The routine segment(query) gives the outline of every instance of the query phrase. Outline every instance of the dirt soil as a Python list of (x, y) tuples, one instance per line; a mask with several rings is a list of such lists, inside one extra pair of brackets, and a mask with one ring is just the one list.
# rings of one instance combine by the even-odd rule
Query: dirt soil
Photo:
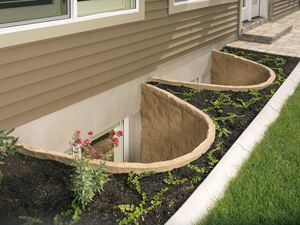
[[(0, 166), (0, 170), (3, 174), (0, 190), (0, 224), (24, 224), (17, 216), (29, 216), (41, 219), (44, 224), (53, 224), (53, 219), (55, 215), (63, 211), (70, 209), (72, 200), (72, 193), (70, 190), (71, 183), (70, 176), (74, 171), (73, 167), (49, 160), (42, 160), (27, 156), (18, 153), (14, 156), (9, 155), (5, 160), (5, 164)], [(151, 205), (151, 201), (155, 194), (163, 188), (168, 187), (168, 191), (160, 197), (161, 205), (136, 220), (141, 224), (164, 224), (181, 206), (206, 177), (209, 173), (201, 174), (201, 181), (196, 184), (191, 184), (191, 179), (200, 175), (199, 173), (185, 166), (171, 171), (175, 180), (186, 178), (189, 180), (182, 185), (168, 185), (163, 180), (167, 178), (167, 172), (155, 174), (151, 176), (140, 179), (141, 189), (147, 196), (145, 209)], [(117, 224), (126, 216), (115, 206), (123, 204), (133, 204), (137, 207), (141, 200), (141, 195), (137, 193), (135, 186), (127, 183), (128, 174), (115, 174), (111, 176), (112, 180), (105, 184), (104, 190), (101, 194), (97, 193), (93, 200), (86, 208), (77, 224)], [(227, 136), (223, 135), (220, 139), (218, 136), (219, 132), (216, 132), (216, 139), (212, 146), (207, 153), (216, 148), (216, 144), (223, 142), (220, 150), (215, 151), (212, 155), (214, 159), (220, 160), (239, 136), (241, 134), (269, 100), (265, 95), (269, 95), (271, 89), (277, 90), (280, 85), (274, 85), (261, 91), (262, 99), (246, 108), (235, 108), (231, 106), (222, 106), (223, 112), (210, 111), (209, 114), (214, 117), (221, 116), (225, 116), (229, 113), (234, 113), (237, 115), (246, 115), (241, 118), (237, 117), (233, 119), (233, 124), (227, 121), (224, 126), (220, 121), (220, 125), (232, 133)], [(206, 91), (192, 96), (190, 103), (201, 109), (209, 108), (212, 105), (204, 100), (210, 100), (215, 101), (219, 95), (211, 91)], [(299, 61), (299, 58), (275, 56), (285, 59), (288, 63), (280, 66), (286, 75), (290, 74)], [(243, 92), (235, 92), (227, 91), (221, 93), (231, 94), (231, 99), (238, 98), (248, 102), (252, 96)], [(209, 160), (206, 153), (203, 156), (191, 163), (199, 168), (208, 167)], [(159, 87), (176, 92), (190, 91), (189, 89), (181, 87), (176, 87), (154, 84)], [(250, 56), (257, 60), (263, 58), (266, 53), (262, 53), (247, 51), (243, 51), (246, 53), (254, 53), (256, 56)], [(275, 67), (274, 62), (267, 62), (265, 65), (271, 68)], [(237, 52), (242, 50), (236, 49), (228, 49)], [(182, 95), (177, 95), (184, 100), (186, 97)]]

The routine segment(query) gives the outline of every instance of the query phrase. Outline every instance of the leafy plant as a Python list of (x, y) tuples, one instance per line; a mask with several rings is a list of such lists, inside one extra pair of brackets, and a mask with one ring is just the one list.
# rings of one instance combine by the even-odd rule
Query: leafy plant
[(168, 171), (168, 178), (164, 179), (164, 182), (170, 185), (176, 185), (178, 184), (183, 185), (183, 182), (184, 184), (187, 180), (187, 178), (181, 179), (183, 180), (176, 180), (175, 182), (172, 174), (171, 171)]
[(201, 181), (201, 177), (200, 176), (198, 177), (192, 178), (191, 183), (194, 184), (199, 183), (197, 182)]
[(2, 161), (8, 154), (10, 154), (14, 155), (17, 151), (18, 149), (22, 149), (24, 147), (22, 146), (17, 146), (15, 145), (18, 140), (19, 139), (12, 136), (7, 136), (15, 130), (13, 129), (9, 130), (11, 131), (6, 132), (3, 130), (0, 131), (0, 161), (0, 165), (5, 163)]
[[(7, 136), (15, 130), (13, 129), (9, 130), (11, 131), (6, 132), (3, 130), (0, 131), (0, 166), (1, 165), (6, 164), (1, 160), (5, 160), (3, 159), (8, 156), (8, 154), (14, 155), (17, 151), (18, 149), (22, 149), (24, 147), (22, 146), (17, 146), (15, 145), (18, 140), (19, 139), (12, 136)], [(2, 172), (0, 170), (0, 183), (1, 185), (1, 180), (3, 176)]]
[(219, 94), (219, 96), (216, 101), (206, 100), (208, 99), (204, 100), (208, 102), (213, 106), (203, 110), (202, 111), (206, 113), (214, 109), (219, 113), (221, 114), (223, 112), (221, 108), (221, 105), (231, 105), (235, 107), (242, 107), (242, 106), (237, 104), (231, 100), (230, 96), (232, 95), (230, 94), (226, 95), (226, 94), (218, 92), (214, 92), (215, 94)]
[(275, 89), (271, 89), (270, 92), (270, 94), (269, 95), (265, 95), (266, 98), (271, 98), (275, 93)]
[(262, 98), (259, 93), (259, 92), (255, 90), (249, 89), (248, 94), (255, 96), (247, 102), (245, 102), (242, 100), (237, 98), (236, 100), (241, 102), (244, 108), (246, 108), (250, 105), (253, 104)]
[(109, 179), (110, 174), (107, 173), (105, 166), (105, 161), (104, 163), (100, 161), (100, 167), (97, 169), (92, 167), (88, 160), (78, 157), (76, 157), (71, 165), (75, 165), (75, 173), (71, 176), (73, 184), (71, 189), (74, 193), (74, 201), (79, 202), (83, 210), (85, 210), (85, 205), (90, 202), (91, 202), (96, 192), (100, 193), (103, 188), (104, 184), (111, 179)]
[(42, 224), (43, 222), (41, 220), (34, 218), (26, 216), (19, 216), (19, 219), (24, 220), (27, 222), (22, 225), (32, 225), (36, 223)]
[(145, 172), (141, 174), (135, 175), (133, 171), (132, 172), (128, 174), (128, 176), (127, 183), (131, 183), (135, 185), (136, 187), (137, 192), (140, 194), (141, 194), (141, 189), (140, 184), (138, 180), (144, 177), (151, 176), (152, 174), (156, 174), (156, 172), (155, 171)]
[(65, 221), (65, 225), (72, 225), (76, 223), (80, 218), (80, 214), (82, 214), (82, 211), (78, 205), (74, 202), (72, 202), (72, 209), (69, 210), (65, 212), (61, 212), (61, 213), (56, 215), (53, 220), (54, 220), (54, 224), (59, 225), (63, 225), (63, 222), (60, 221), (62, 220), (66, 217), (73, 215), (72, 217), (72, 221), (70, 223), (66, 222)]
[(150, 202), (151, 202), (151, 206), (145, 209), (144, 208), (144, 207), (146, 203), (147, 196), (144, 192), (141, 194), (141, 189), (140, 185), (139, 180), (140, 179), (144, 177), (151, 176), (151, 175), (157, 173), (153, 171), (149, 172), (147, 172), (137, 175), (135, 175), (133, 171), (128, 175), (127, 183), (131, 183), (135, 185), (137, 192), (141, 195), (142, 199), (138, 206), (130, 205), (120, 205), (116, 206), (121, 210), (121, 212), (125, 214), (126, 218), (123, 219), (119, 224), (119, 225), (131, 223), (138, 224), (137, 219), (144, 214), (147, 213), (158, 206), (163, 202), (159, 201), (159, 197), (165, 193), (169, 188), (166, 187), (156, 194)]
[(220, 150), (220, 146), (224, 143), (222, 142), (221, 142), (217, 144), (215, 149), (211, 150), (207, 155), (208, 159), (210, 160), (209, 165), (210, 166), (206, 167), (206, 171), (207, 173), (213, 169), (215, 164), (219, 161), (218, 160), (213, 158), (212, 155), (215, 151)]
[(232, 133), (224, 127), (222, 129), (217, 121), (221, 121), (224, 125), (227, 120), (231, 122), (232, 124), (233, 122), (233, 118), (236, 117), (244, 117), (244, 115), (238, 116), (236, 114), (232, 113), (228, 113), (226, 114), (230, 116), (224, 117), (218, 117), (216, 118), (212, 116), (210, 116), (211, 119), (215, 125), (215, 129), (218, 131), (219, 131), (218, 137), (220, 137), (224, 134), (225, 136), (229, 136), (227, 135)]
[[(200, 169), (196, 166), (191, 164), (187, 164), (186, 166), (191, 169), (194, 170), (199, 173), (202, 174), (210, 172), (213, 169), (214, 165), (219, 161), (216, 159), (214, 159), (212, 155), (215, 151), (220, 150), (220, 147), (223, 142), (221, 142), (217, 144), (215, 149), (211, 150), (208, 154), (207, 152), (207, 158), (210, 160), (209, 165), (210, 166), (204, 167)], [(197, 177), (192, 178), (191, 183), (194, 184), (200, 181), (201, 181), (201, 177), (199, 176)]]
[(144, 208), (145, 203), (146, 205), (146, 200), (147, 198), (145, 193), (144, 192), (142, 196), (142, 200), (139, 205), (140, 206), (135, 207), (134, 205), (121, 205), (117, 206), (121, 211), (121, 212), (125, 214), (126, 218), (125, 218), (118, 224), (121, 225), (131, 223), (138, 224), (137, 219), (144, 214), (145, 214), (157, 207), (163, 202), (159, 201), (159, 197), (165, 193), (169, 188), (166, 187), (156, 194), (151, 201), (151, 206), (145, 209)]
[[(74, 198), (72, 202), (71, 209), (65, 212), (62, 212), (54, 217), (54, 222), (57, 224), (64, 224), (60, 221), (65, 217), (73, 214), (71, 222), (66, 224), (75, 224), (80, 218), (80, 214), (85, 210), (85, 206), (90, 202), (91, 202), (96, 192), (102, 193), (101, 192), (105, 183), (111, 180), (107, 171), (105, 167), (105, 162), (100, 161), (99, 168), (96, 168), (89, 163), (90, 159), (91, 159), (90, 154), (87, 154), (86, 153), (91, 151), (91, 152), (95, 153), (91, 145), (91, 138), (86, 138), (82, 143), (81, 136), (81, 131), (77, 130), (73, 133), (72, 142), (70, 142), (71, 148), (76, 146), (76, 154), (74, 155), (74, 159), (71, 165), (75, 165), (75, 172), (71, 176), (72, 183), (71, 189), (74, 193), (73, 196)], [(88, 156), (87, 158), (81, 157), (81, 148), (85, 149), (84, 150), (85, 154)], [(94, 135), (91, 131), (87, 135)]]
[(194, 96), (194, 95), (203, 91), (207, 91), (207, 89), (201, 89), (203, 90), (196, 89), (198, 90), (192, 89), (190, 89), (190, 92), (188, 92), (184, 91), (183, 93), (179, 92), (172, 92), (172, 94), (180, 94), (185, 96), (189, 98), (185, 98), (184, 101), (190, 101), (192, 96)]

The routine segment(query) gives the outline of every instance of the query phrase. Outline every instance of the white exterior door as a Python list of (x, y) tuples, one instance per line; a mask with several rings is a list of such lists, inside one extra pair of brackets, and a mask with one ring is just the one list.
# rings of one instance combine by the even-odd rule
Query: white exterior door
[(252, 0), (252, 4), (251, 13), (252, 18), (255, 17), (259, 16), (260, 6), (260, 0)]
[(242, 0), (242, 21), (248, 20), (249, 22), (254, 17), (256, 17), (260, 15), (260, 0)]

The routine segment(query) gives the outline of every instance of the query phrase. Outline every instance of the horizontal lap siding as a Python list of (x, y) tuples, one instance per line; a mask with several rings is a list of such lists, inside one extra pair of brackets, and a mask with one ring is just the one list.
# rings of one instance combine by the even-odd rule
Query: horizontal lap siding
[(172, 15), (168, 15), (168, 9), (167, 0), (159, 1), (146, 1), (146, 17), (145, 21), (100, 30), (31, 44), (17, 47), (0, 50), (0, 129), (8, 129), (16, 127), (110, 89), (116, 86), (146, 74), (186, 56), (223, 40), (237, 35), (238, 23), (238, 2), (211, 7)]
[(274, 4), (274, 8), (273, 13), (271, 20), (274, 21), (275, 21), (296, 11), (299, 10), (299, 0), (275, 0)]

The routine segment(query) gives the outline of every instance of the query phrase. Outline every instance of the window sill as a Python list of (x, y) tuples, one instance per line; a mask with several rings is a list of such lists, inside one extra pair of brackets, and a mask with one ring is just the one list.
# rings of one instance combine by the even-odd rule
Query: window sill
[(233, 0), (192, 0), (180, 2), (174, 4), (174, 0), (169, 0), (169, 14), (173, 14), (188, 11), (203, 8), (216, 5), (233, 2), (236, 2)]
[(3, 48), (44, 40), (79, 33), (86, 32), (103, 28), (144, 20), (145, 18), (145, 0), (139, 0), (137, 9), (127, 10), (83, 17), (79, 18), (75, 21), (72, 19), (57, 20), (57, 21), (39, 23), (20, 26), (5, 28), (0, 28), (0, 49)]

